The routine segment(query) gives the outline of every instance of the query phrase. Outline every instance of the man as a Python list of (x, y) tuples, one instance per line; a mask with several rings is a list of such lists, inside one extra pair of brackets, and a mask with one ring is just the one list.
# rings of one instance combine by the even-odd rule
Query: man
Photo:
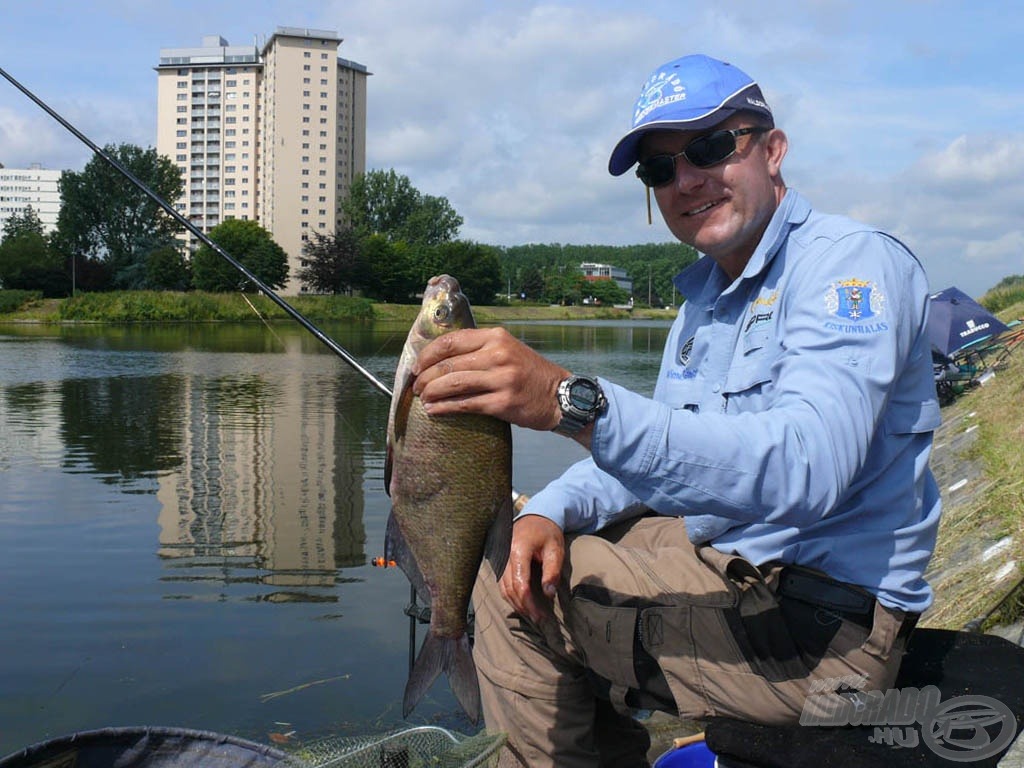
[(628, 715), (632, 708), (658, 708), (696, 719), (720, 715), (772, 724), (797, 722), (812, 692), (843, 695), (891, 686), (915, 618), (932, 600), (922, 576), (934, 546), (941, 502), (926, 463), (939, 417), (925, 327), (928, 290), (922, 267), (901, 243), (869, 226), (817, 212), (781, 178), (787, 143), (755, 81), (729, 64), (704, 56), (686, 56), (656, 69), (640, 93), (631, 129), (611, 153), (610, 172), (619, 176), (635, 164), (672, 234), (704, 255), (674, 281), (686, 301), (669, 335), (653, 400), (601, 379), (573, 375), (498, 329), (445, 334), (421, 355), (416, 389), (432, 416), (465, 411), (488, 413), (525, 427), (561, 432), (588, 447), (592, 455), (535, 495), (515, 522), (509, 564), (499, 582), (483, 571), (475, 592), (477, 661), (487, 726), (510, 734), (505, 761), (533, 766), (644, 765), (647, 741)]

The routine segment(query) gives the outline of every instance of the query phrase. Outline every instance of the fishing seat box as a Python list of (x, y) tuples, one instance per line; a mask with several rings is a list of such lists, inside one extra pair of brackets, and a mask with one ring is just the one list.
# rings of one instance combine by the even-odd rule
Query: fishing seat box
[[(921, 736), (921, 725), (915, 724), (898, 729), (904, 743), (917, 745), (901, 746), (890, 738), (880, 738), (875, 725), (849, 726), (767, 726), (726, 718), (712, 718), (704, 724), (707, 746), (717, 755), (720, 768), (931, 768), (965, 765), (971, 768), (994, 768), (1013, 744), (1024, 723), (1024, 647), (994, 635), (921, 628), (913, 633), (896, 682), (895, 689), (937, 687), (941, 694), (941, 712), (952, 698), (965, 697), (961, 701), (970, 703), (975, 697), (988, 697), (1004, 704), (1001, 717), (998, 710), (981, 732), (977, 728), (978, 719), (957, 733), (947, 729), (946, 734), (967, 747), (954, 756), (941, 742), (937, 750)], [(1006, 742), (1012, 728), (1014, 738), (990, 755), (997, 742)], [(1005, 715), (1007, 709), (1013, 714), (1013, 722)]]

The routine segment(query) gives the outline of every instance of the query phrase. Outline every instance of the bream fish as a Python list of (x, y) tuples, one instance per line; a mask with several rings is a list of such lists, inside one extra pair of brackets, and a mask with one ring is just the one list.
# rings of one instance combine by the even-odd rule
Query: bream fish
[(385, 483), (393, 504), (386, 531), (385, 556), (400, 565), (422, 601), (431, 604), (430, 628), (408, 678), (403, 701), (403, 715), (409, 714), (442, 671), (447, 674), (452, 691), (474, 724), (480, 716), (479, 686), (468, 635), (468, 612), (473, 584), (485, 554), (499, 577), (508, 558), (512, 519), (512, 448), (510, 424), (492, 417), (470, 414), (429, 417), (412, 390), (412, 368), (421, 350), (434, 339), (455, 329), (476, 327), (471, 308), (456, 279), (445, 274), (428, 280), (420, 312), (409, 332), (397, 369), (388, 425)]

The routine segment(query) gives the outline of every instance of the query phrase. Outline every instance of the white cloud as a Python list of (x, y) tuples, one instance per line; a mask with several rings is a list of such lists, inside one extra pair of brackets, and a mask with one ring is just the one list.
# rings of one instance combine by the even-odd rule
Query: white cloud
[[(160, 48), (195, 45), (204, 34), (219, 34), (236, 43), (271, 34), (278, 24), (336, 30), (344, 40), (338, 53), (370, 69), (368, 166), (397, 169), (424, 193), (446, 196), (465, 220), (463, 237), (503, 244), (534, 241), (624, 244), (671, 239), (661, 222), (647, 227), (642, 186), (630, 175), (615, 179), (606, 174), (608, 152), (628, 125), (633, 100), (648, 72), (662, 60), (702, 50), (732, 61), (759, 79), (792, 143), (785, 178), (822, 210), (857, 216), (899, 235), (918, 252), (936, 283), (953, 282), (978, 295), (1006, 274), (1022, 272), (1019, 244), (1022, 157), (1019, 126), (1024, 125), (1024, 94), (1012, 68), (1024, 24), (1020, 15), (999, 14), (983, 5), (966, 12), (953, 0), (903, 4), (870, 0), (797, 0), (785, 14), (759, 4), (680, 4), (675, 0), (654, 0), (641, 4), (616, 0), (470, 0), (334, 2), (298, 7), (286, 0), (217, 3), (102, 0), (87, 5), (41, 0), (7, 15), (0, 36), (5, 61), (97, 143), (124, 141), (152, 146), (155, 139), (155, 66)], [(81, 167), (89, 153), (12, 89), (0, 87), (0, 163), (41, 162), (50, 167)], [(37, 46), (35, 29), (56, 16), (65, 23), (48, 26), (47, 46)]]

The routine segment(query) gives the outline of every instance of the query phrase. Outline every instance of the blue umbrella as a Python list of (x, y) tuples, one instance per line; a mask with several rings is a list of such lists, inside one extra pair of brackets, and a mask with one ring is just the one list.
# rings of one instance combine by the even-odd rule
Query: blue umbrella
[(955, 287), (951, 287), (930, 296), (930, 305), (927, 332), (933, 348), (948, 356), (953, 355), (968, 345), (986, 338), (998, 335), (1007, 330), (1007, 326), (969, 296)]

